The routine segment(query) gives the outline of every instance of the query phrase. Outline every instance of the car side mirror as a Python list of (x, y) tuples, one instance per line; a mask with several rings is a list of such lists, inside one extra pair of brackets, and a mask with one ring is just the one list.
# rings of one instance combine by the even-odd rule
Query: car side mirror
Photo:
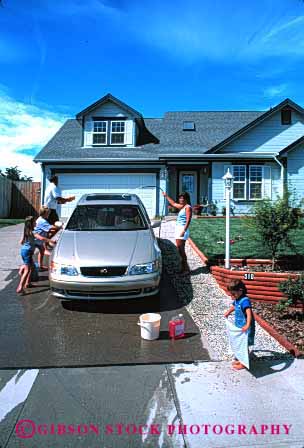
[(155, 221), (151, 221), (151, 226), (152, 228), (156, 228), (160, 227), (161, 223), (161, 221), (159, 220)]

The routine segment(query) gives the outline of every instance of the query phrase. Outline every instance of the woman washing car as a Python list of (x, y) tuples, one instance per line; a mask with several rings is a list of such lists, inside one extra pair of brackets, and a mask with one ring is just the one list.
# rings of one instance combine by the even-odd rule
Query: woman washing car
[(188, 265), (187, 258), (185, 250), (185, 245), (186, 241), (189, 237), (189, 227), (191, 222), (192, 216), (192, 208), (190, 202), (190, 195), (186, 192), (181, 193), (178, 198), (178, 204), (163, 191), (163, 195), (171, 205), (180, 210), (177, 217), (175, 235), (176, 243), (181, 259), (182, 267), (180, 272), (189, 272), (190, 270)]

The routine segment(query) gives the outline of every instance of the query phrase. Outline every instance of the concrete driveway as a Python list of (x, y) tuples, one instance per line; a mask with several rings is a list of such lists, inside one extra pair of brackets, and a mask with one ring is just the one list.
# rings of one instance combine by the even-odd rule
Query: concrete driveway
[[(304, 360), (283, 356), (257, 359), (250, 371), (234, 372), (227, 361), (208, 361), (208, 354), (201, 344), (201, 338), (191, 318), (187, 315), (187, 329), (189, 337), (182, 341), (171, 342), (167, 338), (166, 320), (183, 301), (167, 279), (163, 279), (163, 293), (157, 303), (121, 303), (117, 310), (117, 303), (97, 304), (63, 304), (48, 296), (47, 281), (43, 280), (33, 293), (22, 298), (16, 297), (14, 291), (17, 279), (18, 247), (16, 243), (21, 226), (0, 230), (0, 250), (3, 255), (0, 260), (1, 303), (0, 374), (0, 448), (75, 448), (124, 448), (128, 447), (167, 448), (225, 448), (230, 447), (271, 448), (304, 448)], [(159, 310), (163, 317), (162, 336), (160, 340), (152, 342), (141, 341), (136, 323), (138, 315), (146, 309)], [(203, 362), (181, 362), (184, 355), (187, 359), (207, 359)], [(191, 286), (186, 280), (184, 285), (188, 299)], [(68, 361), (73, 368), (61, 368)], [(93, 362), (100, 365), (113, 364), (101, 367), (93, 367)], [(8, 368), (19, 365), (20, 369)], [(122, 358), (125, 365), (120, 365)]]
[[(0, 327), (1, 331), (0, 346), (0, 368), (8, 368), (90, 366), (125, 364), (142, 364), (176, 362), (190, 362), (210, 359), (207, 351), (203, 346), (199, 330), (179, 299), (178, 295), (166, 276), (162, 279), (160, 296), (138, 300), (86, 301), (61, 301), (49, 294), (47, 274), (42, 272), (37, 287), (29, 289), (27, 295), (19, 296), (15, 292), (18, 281), (18, 272), (16, 268), (20, 263), (17, 241), (23, 226), (14, 226), (0, 229), (0, 251), (7, 254), (6, 266), (1, 259), (0, 297), (2, 317)], [(143, 341), (140, 336), (140, 328), (137, 324), (139, 315), (146, 312), (158, 312), (162, 315), (160, 338), (155, 341)], [(168, 321), (179, 312), (184, 313), (186, 320), (186, 338), (176, 341), (171, 341), (168, 332)]]

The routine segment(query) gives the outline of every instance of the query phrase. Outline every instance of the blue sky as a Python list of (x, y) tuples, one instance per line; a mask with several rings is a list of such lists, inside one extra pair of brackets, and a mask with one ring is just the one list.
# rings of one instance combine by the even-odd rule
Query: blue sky
[(56, 131), (67, 117), (71, 117), (108, 92), (121, 99), (147, 117), (161, 117), (165, 111), (184, 110), (265, 110), (287, 97), (304, 106), (304, 32), (304, 2), (300, 0), (255, 0), (251, 3), (240, 0), (166, 0), (66, 0), (58, 2), (51, 0), (2, 0), (0, 10), (0, 167), (19, 165), (27, 175), (39, 176), (39, 170), (30, 160)]

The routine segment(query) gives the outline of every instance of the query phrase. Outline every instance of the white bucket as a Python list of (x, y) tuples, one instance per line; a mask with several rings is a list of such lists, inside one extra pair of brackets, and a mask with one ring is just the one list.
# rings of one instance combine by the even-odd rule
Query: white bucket
[(154, 313), (145, 313), (147, 314), (142, 314), (140, 317), (140, 322), (138, 322), (138, 324), (141, 328), (141, 338), (148, 340), (154, 340), (158, 338), (159, 337), (160, 325), (161, 315)]

